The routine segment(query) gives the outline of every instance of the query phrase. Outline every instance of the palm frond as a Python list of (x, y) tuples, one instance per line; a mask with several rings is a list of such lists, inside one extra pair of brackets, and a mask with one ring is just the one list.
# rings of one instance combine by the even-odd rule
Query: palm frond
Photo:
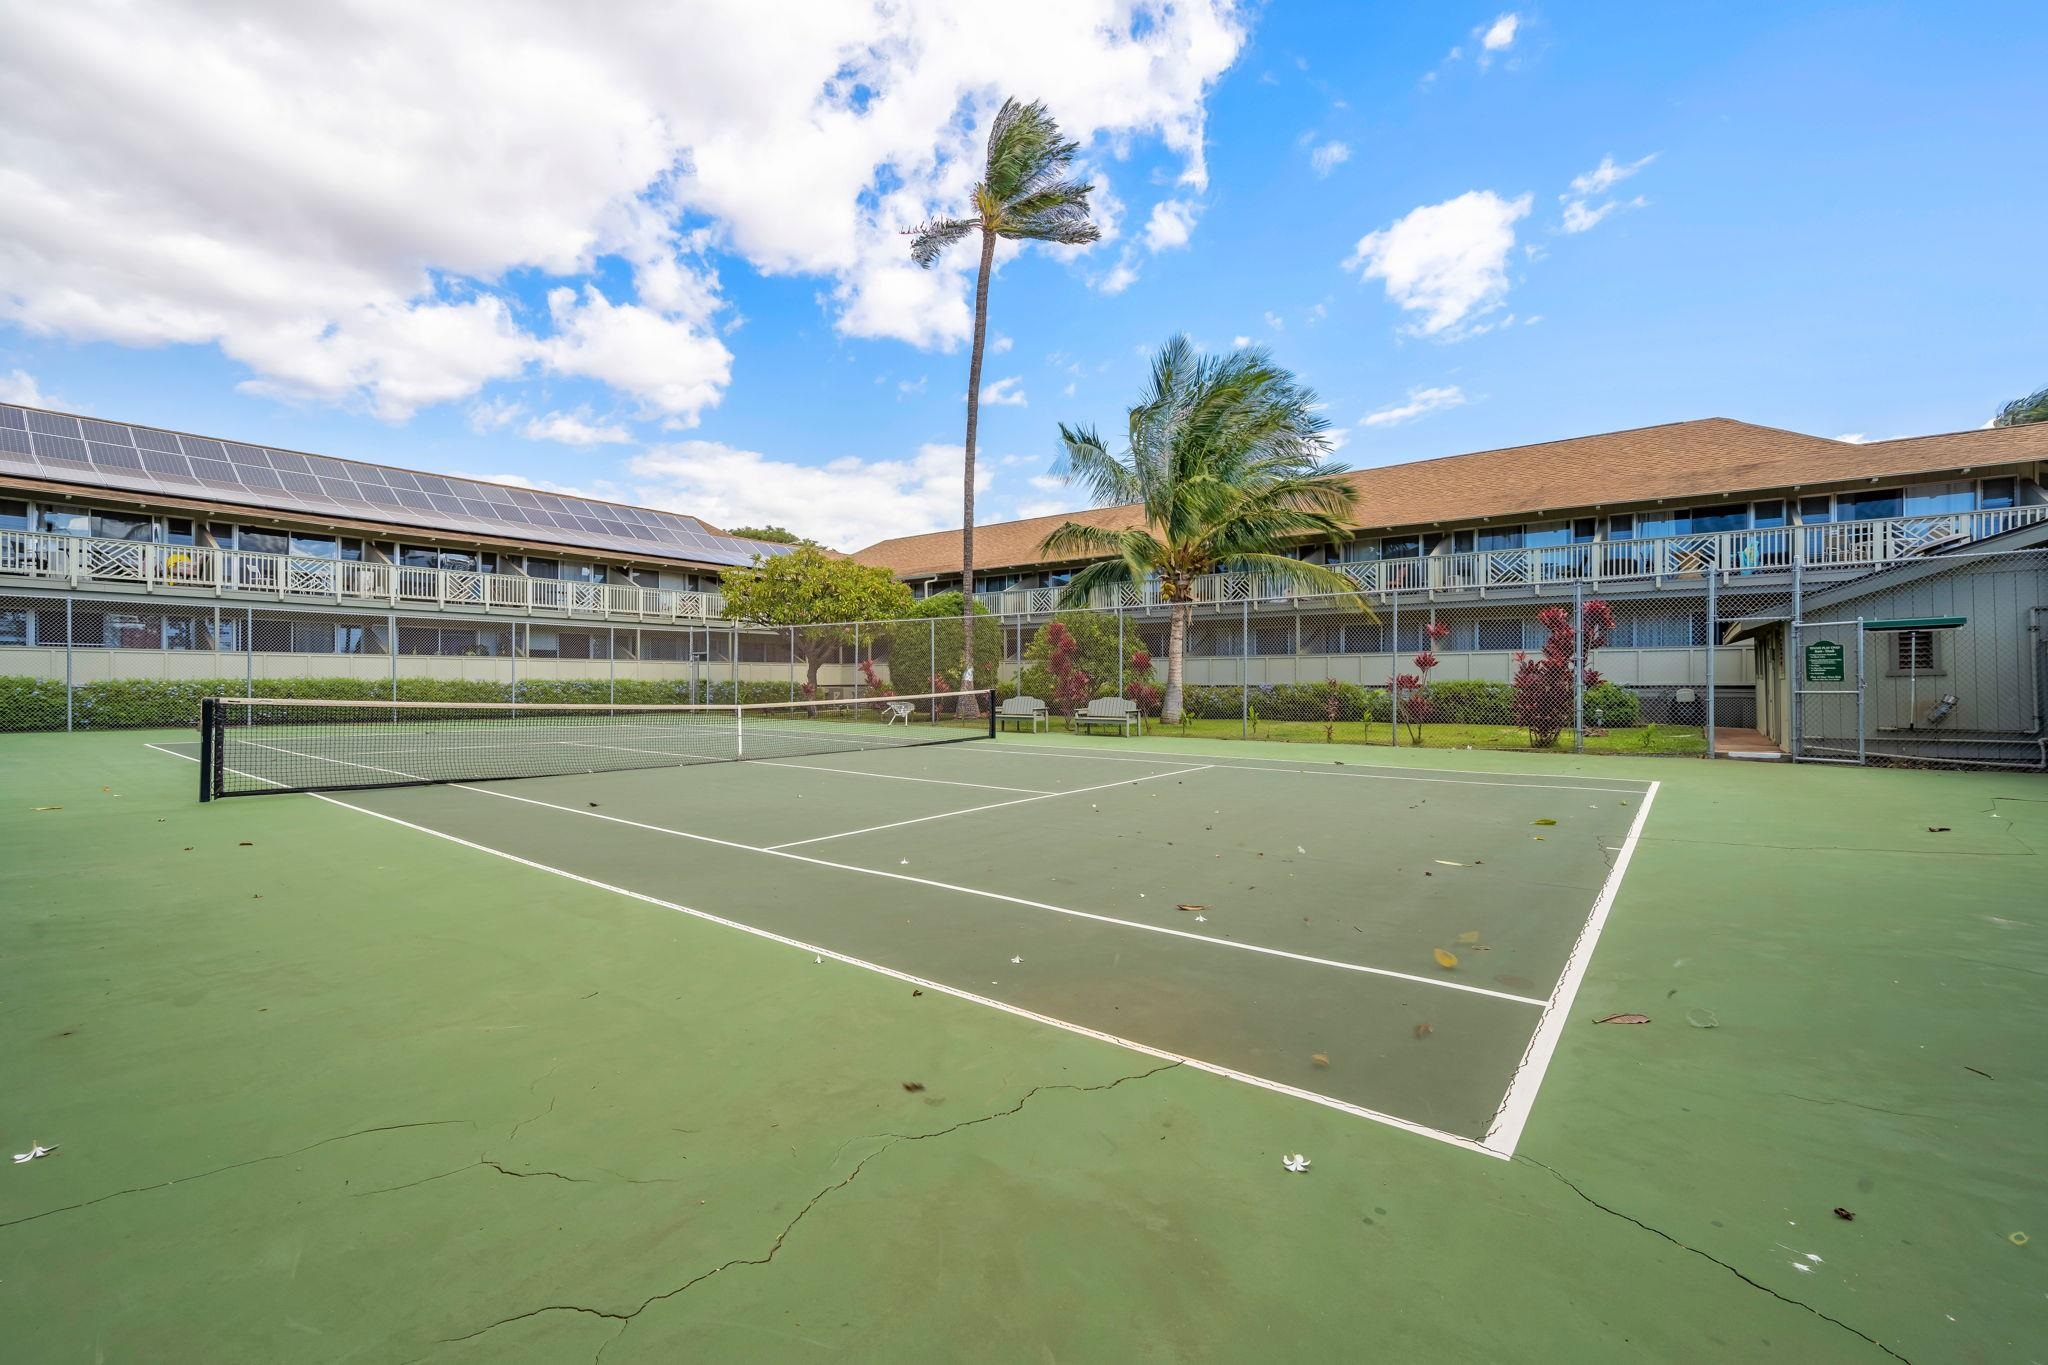
[(1285, 555), (1259, 553), (1237, 555), (1216, 566), (1223, 571), (1255, 574), (1285, 588), (1335, 598), (1334, 604), (1360, 612), (1373, 622), (1378, 619), (1352, 579), (1332, 569)]
[(1062, 423), (1060, 427), (1060, 457), (1053, 468), (1054, 475), (1070, 482), (1079, 481), (1088, 491), (1093, 505), (1102, 506), (1138, 501), (1143, 493), (1130, 469), (1109, 452), (1093, 428), (1071, 428)]
[(962, 218), (930, 220), (905, 234), (912, 236), (911, 257), (918, 266), (928, 268), (936, 262), (947, 247), (958, 241), (979, 226), (978, 220)]

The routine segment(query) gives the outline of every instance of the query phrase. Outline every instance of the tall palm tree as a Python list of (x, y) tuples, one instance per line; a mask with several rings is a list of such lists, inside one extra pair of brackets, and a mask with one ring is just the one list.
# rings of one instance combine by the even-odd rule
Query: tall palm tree
[(1068, 521), (1045, 537), (1040, 550), (1048, 557), (1095, 560), (1072, 575), (1062, 605), (1083, 604), (1096, 590), (1157, 579), (1161, 599), (1170, 604), (1166, 686), (1160, 717), (1169, 724), (1181, 719), (1185, 645), (1199, 576), (1219, 570), (1246, 571), (1291, 588), (1336, 595), (1346, 606), (1371, 614), (1352, 581), (1334, 570), (1293, 557), (1288, 550), (1305, 537), (1346, 538), (1357, 496), (1342, 467), (1325, 462), (1330, 448), (1313, 392), (1255, 347), (1205, 357), (1183, 335), (1165, 344), (1153, 361), (1149, 391), (1129, 411), (1125, 450), (1113, 455), (1093, 429), (1061, 426), (1062, 474), (1088, 488), (1097, 505), (1137, 504), (1144, 524), (1120, 531)]
[(963, 714), (974, 714), (973, 680), (975, 472), (978, 414), (987, 325), (990, 280), (997, 238), (1079, 245), (1097, 241), (1101, 232), (1089, 219), (1090, 184), (1066, 176), (1079, 144), (1062, 138), (1057, 125), (1042, 103), (1021, 104), (1012, 97), (1004, 102), (989, 129), (984, 178), (972, 189), (972, 214), (964, 217), (933, 219), (912, 232), (911, 257), (920, 267), (931, 268), (949, 246), (977, 230), (981, 235), (966, 416), (962, 545), (963, 655)]

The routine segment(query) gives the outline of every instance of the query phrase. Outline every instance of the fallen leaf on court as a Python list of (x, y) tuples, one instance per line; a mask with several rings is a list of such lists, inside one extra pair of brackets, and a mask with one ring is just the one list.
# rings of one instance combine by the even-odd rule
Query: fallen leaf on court
[(1459, 960), (1456, 955), (1447, 950), (1440, 948), (1434, 948), (1433, 953), (1434, 959), (1439, 966), (1446, 969), (1457, 968)]
[(1326, 1054), (1320, 1053), (1316, 1053), (1311, 1055), (1311, 1060), (1316, 1067), (1321, 1068), (1327, 1068), (1330, 1064), (1329, 1058)]
[(1497, 983), (1517, 990), (1530, 990), (1534, 988), (1534, 983), (1527, 978), (1513, 974), (1497, 974), (1494, 978)]
[(1189, 903), (1182, 903), (1177, 905), (1177, 909), (1186, 912), (1200, 912), (1206, 910), (1206, 905)]
[(1477, 931), (1466, 931), (1458, 934), (1458, 941), (1462, 944), (1476, 944), (1481, 940), (1481, 933)]
[(1417, 1039), (1424, 1039), (1433, 1034), (1433, 1024), (1427, 1021), (1416, 1023), (1413, 1030), (1413, 1036)]
[(1464, 865), (1461, 863), (1441, 859), (1434, 860), (1440, 865), (1455, 867), (1460, 867)]
[(240, 841), (239, 846), (246, 847), (254, 846), (252, 841)]
[(600, 803), (593, 801), (588, 803), (589, 808), (598, 808)]
[(1532, 836), (1535, 841), (1545, 841), (1545, 836)]
[(1011, 964), (1016, 965), (1021, 965), (1023, 961), (1022, 957), (1014, 954), (1010, 959)]
[(913, 989), (912, 994), (913, 998), (920, 997), (924, 994), (921, 989)]
[(1303, 1154), (1297, 1153), (1283, 1156), (1283, 1168), (1292, 1173), (1305, 1173), (1310, 1167), (1310, 1160)]
[(1558, 823), (1555, 819), (1547, 818), (1540, 818), (1531, 822), (1535, 825), (1540, 826), (1554, 826)]
[(1305, 854), (1305, 848), (1297, 844), (1297, 848), (1296, 850), (1298, 854)]
[(2027, 1234), (2023, 1232), (2016, 1231), (2008, 1235), (2008, 1241), (2017, 1246), (2026, 1246), (2030, 1240)]
[(1837, 1217), (1847, 1221), (1853, 1221), (1856, 1215), (1847, 1208), (1838, 1206), (1833, 1209), (1833, 1212)]
[(904, 1091), (913, 1093), (925, 1091), (925, 1087), (923, 1083), (911, 1081), (913, 1082), (903, 1082), (902, 1087)]
[(1946, 832), (1951, 832), (1951, 827), (1941, 826), (1930, 826), (1927, 831), (1933, 833)]
[(1694, 1027), (1706, 1029), (1718, 1027), (1719, 1021), (1717, 1016), (1713, 1011), (1702, 1008), (1695, 1008), (1688, 1011), (1686, 1015), (1688, 1023)]
[(39, 812), (56, 811), (64, 809), (61, 805), (53, 805), (49, 806), (44, 806), (33, 808), (34, 811)]
[(1201, 923), (1206, 923), (1206, 916), (1201, 914), (1196, 914), (1194, 922)]
[(1977, 1068), (1965, 1065), (1964, 1069), (1979, 1075), (1987, 1079), (1994, 1079), (1990, 1074)]
[(24, 1164), (47, 1155), (55, 1151), (58, 1144), (52, 1144), (46, 1147), (38, 1142), (33, 1144), (30, 1150), (26, 1153), (14, 1154), (12, 1159), (15, 1164)]
[(822, 964), (823, 960), (821, 956), (814, 955), (814, 964)]
[(1599, 1024), (1646, 1024), (1652, 1021), (1649, 1016), (1638, 1013), (1617, 1013), (1593, 1021)]

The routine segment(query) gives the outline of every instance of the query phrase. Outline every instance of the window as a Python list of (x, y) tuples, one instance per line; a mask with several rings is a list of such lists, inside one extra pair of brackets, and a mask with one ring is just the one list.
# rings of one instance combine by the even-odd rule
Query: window
[(189, 519), (170, 518), (165, 521), (165, 542), (172, 545), (190, 546), (195, 544), (195, 524)]
[(332, 559), (338, 557), (339, 546), (335, 538), (294, 532), (288, 536), (289, 552), (295, 557)]
[(92, 535), (102, 539), (146, 542), (154, 539), (154, 524), (148, 517), (108, 513), (95, 513), (92, 517)]
[(1478, 532), (1478, 548), (1483, 551), (1515, 550), (1523, 547), (1523, 528), (1519, 526), (1512, 527), (1486, 528)]
[(28, 528), (28, 507), (26, 502), (0, 499), (0, 529), (24, 530)]
[(1619, 514), (1608, 517), (1608, 536), (1609, 540), (1622, 541), (1633, 539), (1635, 535), (1635, 517), (1631, 514)]
[(1523, 648), (1523, 623), (1518, 619), (1482, 619), (1477, 622), (1477, 647), (1482, 650), (1511, 651)]
[(1592, 543), (1596, 538), (1597, 519), (1588, 517), (1575, 519), (1572, 524), (1571, 539), (1574, 544)]
[(1464, 553), (1474, 551), (1476, 543), (1476, 535), (1473, 529), (1462, 529), (1452, 532), (1452, 549), (1454, 553)]
[(42, 530), (48, 533), (85, 536), (91, 534), (91, 514), (55, 508), (44, 508), (41, 512)]
[(237, 529), (236, 548), (248, 552), (284, 555), (290, 552), (290, 538), (283, 533), (242, 526)]
[(1420, 537), (1412, 535), (1382, 537), (1380, 541), (1380, 559), (1407, 559), (1420, 557), (1422, 550)]
[(1892, 671), (1897, 674), (1926, 674), (1939, 672), (1938, 632), (1931, 630), (1907, 630), (1894, 632), (1894, 666)]
[(1832, 498), (1827, 495), (1802, 497), (1799, 502), (1799, 518), (1803, 524), (1816, 524), (1829, 522), (1832, 518)]
[(1747, 505), (1737, 504), (1727, 506), (1692, 509), (1687, 515), (1686, 531), (1701, 534), (1719, 533), (1748, 529), (1749, 511)]
[[(2014, 507), (2016, 503), (2016, 478), (1986, 478), (1979, 483), (1978, 507), (1985, 509), (2001, 509)], [(4, 507), (0, 507), (0, 525), (5, 525)]]
[(30, 627), (33, 619), (32, 613), (25, 610), (0, 610), (0, 646), (26, 646), (32, 642)]
[(1960, 481), (1915, 486), (1907, 492), (1905, 500), (1905, 514), (1914, 516), (1959, 513), (1973, 510), (1976, 504), (1976, 489), (1969, 481)]
[(1752, 506), (1752, 527), (1763, 529), (1782, 527), (1786, 525), (1786, 504), (1784, 500), (1778, 499), (1755, 502)]
[(1904, 498), (1901, 490), (1895, 488), (1863, 491), (1836, 495), (1836, 519), (1842, 521), (1865, 520), (1896, 517), (1904, 515)]
[(1523, 543), (1527, 548), (1538, 548), (1565, 545), (1570, 541), (1570, 528), (1568, 522), (1559, 521), (1534, 524), (1527, 528)]

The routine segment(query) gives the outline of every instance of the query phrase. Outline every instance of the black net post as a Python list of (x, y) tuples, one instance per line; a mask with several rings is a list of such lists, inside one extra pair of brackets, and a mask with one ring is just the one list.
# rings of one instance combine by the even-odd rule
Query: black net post
[(200, 776), (200, 800), (205, 803), (211, 800), (215, 790), (216, 760), (218, 754), (217, 727), (219, 718), (217, 698), (207, 697), (201, 700), (200, 726), (201, 734)]

